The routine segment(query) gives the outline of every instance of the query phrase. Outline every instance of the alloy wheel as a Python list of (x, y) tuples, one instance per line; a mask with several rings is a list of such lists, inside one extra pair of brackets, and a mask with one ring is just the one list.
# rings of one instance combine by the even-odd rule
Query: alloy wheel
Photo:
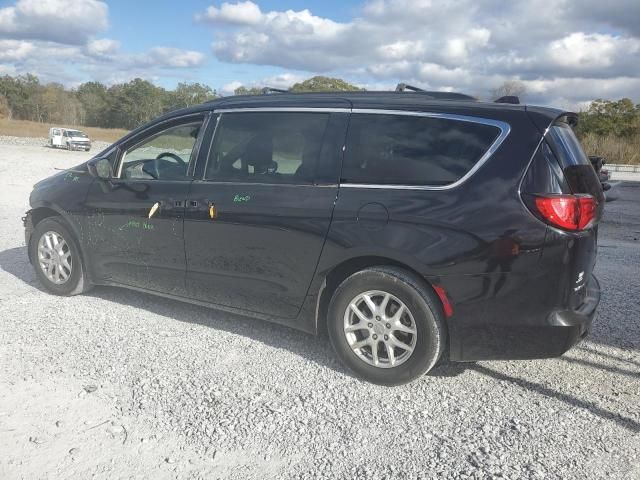
[(417, 337), (417, 330), (416, 323), (411, 312), (403, 302), (395, 296), (387, 292), (376, 290), (362, 293), (355, 297), (349, 304), (344, 315), (344, 331), (347, 342), (355, 354), (368, 364), (380, 368), (392, 368), (401, 365), (410, 358), (415, 348)]
[(72, 259), (70, 247), (62, 235), (53, 231), (48, 231), (40, 237), (38, 244), (38, 263), (42, 272), (48, 280), (57, 285), (63, 284), (67, 282), (71, 276), (73, 269)]

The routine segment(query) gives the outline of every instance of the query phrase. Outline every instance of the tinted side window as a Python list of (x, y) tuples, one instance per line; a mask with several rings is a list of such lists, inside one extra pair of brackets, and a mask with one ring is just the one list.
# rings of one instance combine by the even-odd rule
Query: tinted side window
[(341, 181), (355, 183), (426, 185), (447, 185), (460, 179), (474, 166), (487, 151), (500, 133), (500, 129), (492, 125), (447, 119), (402, 115), (353, 114), (350, 123), (345, 157)]
[(549, 130), (549, 135), (558, 148), (558, 159), (564, 168), (574, 165), (591, 165), (572, 129), (568, 124), (560, 123), (555, 123)]
[(153, 135), (125, 151), (121, 159), (119, 177), (126, 179), (162, 180), (187, 180), (187, 170), (203, 121), (198, 120), (174, 126)]
[(307, 183), (313, 180), (320, 151), (329, 117), (329, 113), (297, 112), (239, 112), (235, 113), (223, 113), (220, 118), (212, 148), (208, 160), (205, 178), (214, 180), (274, 183)]
[(550, 128), (548, 133), (550, 141), (555, 148), (558, 160), (573, 193), (588, 193), (593, 195), (597, 198), (602, 197), (602, 189), (599, 178), (583, 150), (571, 127), (567, 124), (563, 123), (557, 123)]

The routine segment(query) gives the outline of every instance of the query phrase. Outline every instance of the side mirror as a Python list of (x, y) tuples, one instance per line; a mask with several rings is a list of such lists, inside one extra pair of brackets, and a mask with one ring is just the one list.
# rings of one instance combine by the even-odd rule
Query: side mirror
[(113, 174), (111, 164), (108, 159), (104, 158), (97, 158), (90, 160), (87, 164), (89, 174), (97, 178), (104, 180), (108, 180), (112, 178)]

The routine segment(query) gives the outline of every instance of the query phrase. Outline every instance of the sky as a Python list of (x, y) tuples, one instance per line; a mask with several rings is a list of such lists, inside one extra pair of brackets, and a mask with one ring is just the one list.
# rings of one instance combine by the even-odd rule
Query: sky
[(505, 80), (520, 80), (526, 85), (528, 103), (580, 108), (595, 98), (617, 99), (628, 96), (640, 104), (640, 0), (511, 0), (361, 0), (289, 1), (133, 0), (0, 0), (0, 75), (37, 74), (43, 82), (58, 82), (72, 88), (87, 80), (112, 84), (140, 77), (171, 90), (180, 82), (201, 82), (228, 96), (238, 85), (284, 87), (317, 74), (339, 77), (368, 89), (392, 89), (399, 81), (434, 90), (458, 91), (485, 98)]

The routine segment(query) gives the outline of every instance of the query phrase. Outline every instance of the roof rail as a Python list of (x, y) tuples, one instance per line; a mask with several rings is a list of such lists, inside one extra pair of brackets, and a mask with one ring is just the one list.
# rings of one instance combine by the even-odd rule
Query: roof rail
[(507, 95), (499, 98), (494, 101), (494, 103), (519, 104), (520, 104), (520, 101), (518, 96), (511, 95)]
[(270, 87), (266, 87), (262, 88), (262, 94), (265, 95), (273, 93), (287, 93), (287, 90)]
[(395, 89), (396, 92), (402, 92), (406, 90), (408, 90), (416, 92), (425, 92), (425, 90), (405, 83), (398, 83)]
[(404, 83), (398, 83), (395, 89), (395, 92), (402, 92), (410, 90), (410, 91), (421, 94), (425, 97), (433, 99), (450, 100), (457, 100), (478, 101), (475, 97), (461, 93), (441, 91), (429, 91)]

